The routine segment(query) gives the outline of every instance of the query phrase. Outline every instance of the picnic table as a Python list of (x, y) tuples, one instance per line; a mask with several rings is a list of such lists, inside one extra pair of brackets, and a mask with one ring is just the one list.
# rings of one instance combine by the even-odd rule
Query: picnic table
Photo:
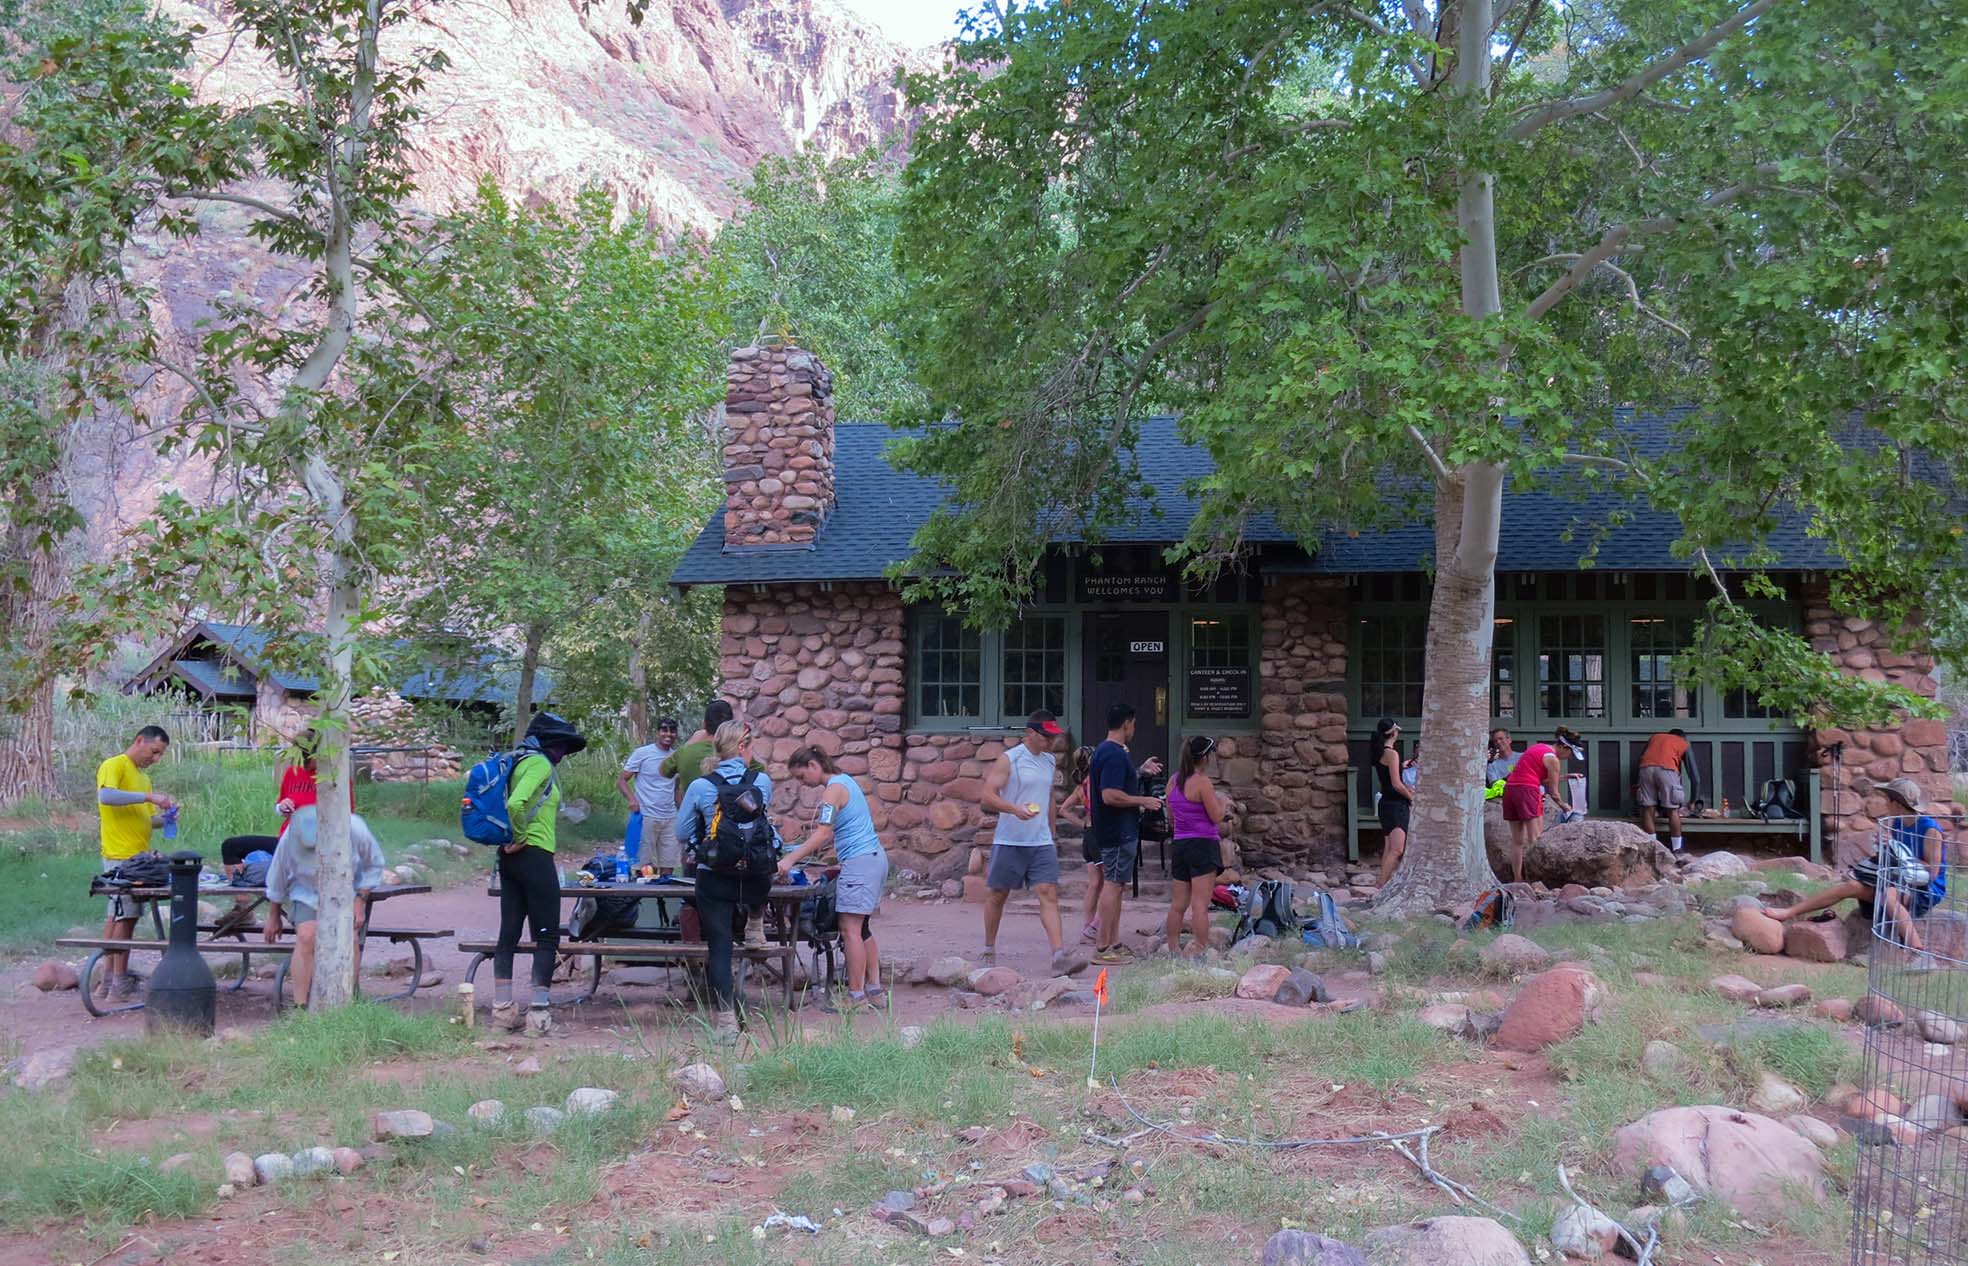
[[(694, 892), (694, 880), (674, 877), (670, 882), (600, 882), (581, 884), (563, 881), (559, 892), (563, 900), (625, 896), (641, 902), (655, 902), (656, 918), (646, 923), (639, 918), (635, 927), (610, 929), (601, 939), (574, 941), (563, 925), (558, 950), (563, 957), (588, 959), (590, 971), (585, 990), (570, 1001), (583, 1004), (599, 992), (603, 960), (660, 965), (677, 965), (705, 961), (709, 948), (702, 942), (684, 942), (676, 911)], [(748, 947), (741, 942), (733, 947), (734, 963), (778, 962), (787, 1009), (795, 1007), (795, 969), (801, 944), (807, 944), (825, 965), (824, 984), (830, 988), (834, 978), (837, 934), (811, 934), (802, 942), (800, 934), (800, 910), (807, 900), (833, 893), (834, 880), (817, 876), (806, 883), (774, 883), (768, 891), (766, 928), (770, 943), (763, 947)], [(477, 969), (497, 951), (496, 941), (460, 941), (458, 949), (474, 954), (464, 979), (473, 983)], [(516, 948), (515, 955), (531, 954), (533, 946), (529, 940)], [(500, 895), (496, 883), (488, 886), (488, 895)]]
[[(240, 959), (240, 977), (227, 987), (232, 991), (241, 990), (250, 974), (253, 954), (279, 959), (273, 983), (275, 1010), (283, 1009), (285, 978), (294, 946), (289, 922), (281, 940), (270, 944), (261, 939), (265, 922), (253, 916), (268, 902), (264, 888), (230, 884), (200, 887), (198, 899), (231, 899), (235, 902), (214, 922), (199, 923), (197, 931), (205, 936), (194, 947), (204, 954), (237, 954)], [(172, 899), (169, 885), (111, 889), (98, 880), (91, 883), (91, 896), (106, 896), (116, 891), (150, 903), (156, 939), (119, 940), (97, 937), (59, 937), (57, 946), (94, 950), (80, 972), (80, 993), (85, 1010), (98, 1017), (142, 1008), (142, 999), (122, 1004), (99, 1004), (93, 989), (93, 974), (105, 955), (127, 952), (161, 952), (168, 947), (161, 910)], [(431, 893), (429, 884), (377, 884), (364, 899), (365, 937), (412, 947), (412, 972), (406, 989), (379, 998), (386, 1001), (410, 997), (421, 987), (425, 964), (422, 940), (453, 937), (453, 929), (383, 927), (376, 924), (374, 907), (386, 899)], [(235, 913), (244, 898), (243, 913)]]

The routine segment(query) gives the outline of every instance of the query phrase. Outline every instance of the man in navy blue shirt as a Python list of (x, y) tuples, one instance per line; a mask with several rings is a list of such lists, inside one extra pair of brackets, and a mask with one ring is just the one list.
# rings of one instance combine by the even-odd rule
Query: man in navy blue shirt
[(1100, 851), (1105, 881), (1099, 900), (1099, 937), (1095, 962), (1106, 966), (1133, 962), (1134, 952), (1120, 940), (1119, 928), (1123, 889), (1132, 881), (1138, 858), (1141, 812), (1162, 807), (1160, 799), (1141, 795), (1140, 774), (1158, 774), (1163, 766), (1154, 756), (1137, 768), (1127, 750), (1136, 728), (1136, 710), (1129, 704), (1116, 703), (1107, 710), (1107, 738), (1094, 750), (1089, 773), (1091, 812), (1090, 832)]

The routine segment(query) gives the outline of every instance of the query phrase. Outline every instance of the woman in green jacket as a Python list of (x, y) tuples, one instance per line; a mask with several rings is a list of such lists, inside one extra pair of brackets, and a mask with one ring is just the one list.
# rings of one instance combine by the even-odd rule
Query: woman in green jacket
[[(556, 858), (556, 820), (561, 794), (553, 774), (560, 760), (584, 749), (587, 740), (559, 715), (542, 712), (533, 718), (508, 781), (507, 803), (514, 839), (500, 848), (496, 866), (500, 884), (501, 926), (494, 958), (494, 1025), (515, 1032), (523, 1026), (531, 1036), (545, 1036), (553, 1031), (549, 1008), (551, 982), (557, 956), (561, 900)], [(524, 925), (530, 923), (533, 939), (531, 1007), (522, 1016), (513, 998), (513, 962)]]

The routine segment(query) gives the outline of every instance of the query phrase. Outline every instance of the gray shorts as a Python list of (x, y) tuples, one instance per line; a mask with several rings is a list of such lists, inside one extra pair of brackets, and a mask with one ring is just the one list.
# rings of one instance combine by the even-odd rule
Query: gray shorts
[(674, 837), (675, 817), (656, 818), (644, 813), (641, 826), (639, 862), (655, 865), (659, 870), (680, 870), (683, 862), (683, 845)]
[(1101, 850), (1101, 861), (1105, 882), (1126, 885), (1133, 881), (1139, 854), (1139, 841), (1137, 832), (1127, 830), (1118, 842), (1103, 842)]
[(282, 907), (283, 920), (293, 927), (318, 920), (318, 911), (312, 904), (296, 900), (288, 903)]
[[(141, 918), (145, 909), (151, 902), (138, 899), (126, 893), (112, 893), (106, 897), (108, 918), (117, 921), (133, 921)], [(101, 857), (101, 870), (106, 873), (123, 863), (106, 857)]]
[(1679, 809), (1685, 806), (1685, 792), (1680, 774), (1676, 771), (1650, 765), (1641, 767), (1638, 772), (1637, 801), (1640, 806), (1661, 809)]
[(1043, 885), (1057, 885), (1060, 878), (1060, 866), (1056, 846), (995, 844), (992, 849), (986, 879), (988, 888), (995, 891), (1011, 891)]
[(842, 860), (835, 884), (836, 909), (838, 914), (872, 915), (878, 912), (890, 866), (885, 851), (878, 850)]

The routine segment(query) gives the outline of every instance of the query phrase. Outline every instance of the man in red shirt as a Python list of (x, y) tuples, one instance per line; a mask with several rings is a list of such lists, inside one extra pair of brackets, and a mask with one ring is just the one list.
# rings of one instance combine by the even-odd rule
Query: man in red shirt
[(1677, 729), (1654, 734), (1643, 751), (1637, 773), (1637, 795), (1642, 829), (1653, 835), (1656, 831), (1656, 817), (1658, 809), (1665, 809), (1669, 817), (1671, 849), (1677, 853), (1684, 848), (1682, 810), (1687, 800), (1681, 771), (1691, 749), (1683, 730)]

